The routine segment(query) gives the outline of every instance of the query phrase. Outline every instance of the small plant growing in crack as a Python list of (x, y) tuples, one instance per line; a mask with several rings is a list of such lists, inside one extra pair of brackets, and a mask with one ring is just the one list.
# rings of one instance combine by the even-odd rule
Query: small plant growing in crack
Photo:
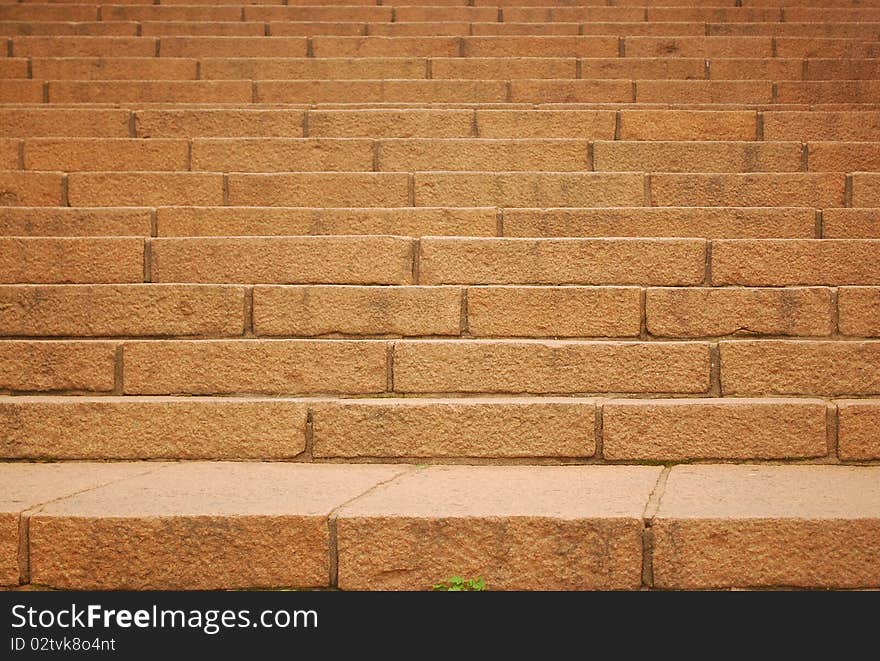
[(459, 576), (454, 576), (446, 580), (432, 586), (433, 591), (486, 591), (486, 584), (483, 578), (479, 577), (475, 579), (464, 579)]

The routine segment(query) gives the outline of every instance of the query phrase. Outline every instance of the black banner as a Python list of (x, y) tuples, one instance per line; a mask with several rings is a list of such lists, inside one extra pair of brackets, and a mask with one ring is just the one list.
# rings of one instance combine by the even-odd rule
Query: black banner
[[(679, 646), (710, 638), (727, 650), (753, 637), (763, 638), (766, 644), (784, 633), (788, 652), (814, 635), (809, 622), (816, 622), (822, 631), (833, 631), (835, 618), (845, 618), (847, 627), (865, 627), (865, 633), (876, 628), (876, 593), (851, 593), (829, 599), (833, 593), (732, 592), (722, 593), (491, 593), (452, 596), (436, 593), (251, 592), (20, 592), (0, 592), (3, 633), (0, 659), (39, 658), (108, 658), (131, 659), (217, 654), (222, 658), (237, 658), (258, 653), (258, 658), (291, 658), (308, 653), (342, 652), (354, 645), (359, 652), (387, 653), (393, 656), (434, 652), (454, 656), (505, 652), (587, 651), (593, 645), (611, 646), (630, 654), (672, 641)], [(835, 635), (835, 650), (840, 653), (845, 640)], [(822, 645), (814, 638), (808, 642), (812, 652)]]

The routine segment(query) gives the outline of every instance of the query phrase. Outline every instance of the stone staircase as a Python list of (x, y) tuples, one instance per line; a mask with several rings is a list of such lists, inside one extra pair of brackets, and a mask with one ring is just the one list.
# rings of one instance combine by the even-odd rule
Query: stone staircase
[(280, 588), (424, 589), (453, 575), (484, 577), (490, 589), (880, 588), (880, 0), (400, 0), (150, 0), (6, 2), (0, 6), (0, 281), (0, 584), (16, 589), (153, 589)]

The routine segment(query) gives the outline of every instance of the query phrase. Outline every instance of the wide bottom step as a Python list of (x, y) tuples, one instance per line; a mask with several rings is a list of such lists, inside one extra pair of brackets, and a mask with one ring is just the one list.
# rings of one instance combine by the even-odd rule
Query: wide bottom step
[(264, 588), (426, 589), (452, 576), (484, 577), (489, 589), (609, 589), (745, 587), (866, 588), (880, 585), (880, 467), (713, 465), (664, 467), (634, 466), (510, 466), (304, 465), (277, 463), (135, 463), (0, 464), (0, 584), (75, 589), (209, 589)]

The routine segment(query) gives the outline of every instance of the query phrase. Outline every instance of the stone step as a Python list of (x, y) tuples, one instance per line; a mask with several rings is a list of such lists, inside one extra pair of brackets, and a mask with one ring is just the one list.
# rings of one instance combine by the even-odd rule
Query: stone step
[(597, 589), (771, 587), (826, 588), (868, 588), (880, 586), (876, 538), (880, 531), (880, 497), (878, 467), (709, 465), (663, 468), (642, 466), (439, 466), (435, 467), (213, 463), (114, 463), (110, 464), (3, 464), (3, 583), (70, 589), (207, 589), (262, 588), (427, 589), (453, 575), (484, 578), (489, 589)]
[[(787, 58), (852, 58), (880, 56), (880, 44), (869, 34), (859, 37), (718, 36), (679, 36), (553, 35), (506, 34), (498, 35), (433, 36), (331, 35), (301, 36), (240, 36), (194, 35), (132, 36), (64, 34), (60, 35), (13, 35), (8, 38), (9, 55), (16, 57), (316, 57), (564, 57), (604, 58), (658, 57)], [(160, 5), (149, 9), (163, 9)]]
[(645, 207), (544, 209), (536, 208), (357, 208), (214, 207), (105, 208), (61, 207), (0, 207), (0, 236), (70, 236), (150, 236), (155, 231), (157, 237), (238, 236), (365, 235), (435, 236), (578, 237), (699, 237), (711, 239), (808, 239), (812, 238), (855, 239), (880, 238), (880, 212), (876, 209), (821, 209), (821, 222), (817, 222), (817, 210), (797, 207), (761, 208), (722, 207), (710, 208), (671, 208)]
[(308, 172), (262, 173), (103, 171), (98, 172), (0, 171), (3, 202), (8, 206), (140, 207), (167, 206), (376, 207), (501, 207), (505, 208), (600, 207), (715, 207), (748, 206), (753, 207), (880, 208), (880, 172), (719, 173), (567, 172), (528, 171)]
[(257, 285), (253, 287), (207, 284), (149, 284), (115, 285), (0, 285), (0, 337), (235, 337), (250, 336), (289, 337), (425, 337), (438, 336), (565, 338), (690, 338), (735, 336), (826, 337), (834, 335), (869, 337), (880, 335), (872, 308), (880, 298), (880, 287), (730, 287), (456, 286)]
[(10, 170), (62, 171), (67, 172), (130, 170), (143, 171), (185, 171), (265, 173), (299, 171), (382, 172), (427, 171), (628, 172), (682, 172), (703, 173), (880, 171), (880, 143), (824, 141), (820, 142), (656, 141), (590, 141), (567, 138), (387, 138), (378, 140), (362, 138), (232, 138), (152, 139), (36, 138), (23, 140), (0, 139), (0, 163)]
[(44, 106), (22, 108), (0, 107), (0, 134), (4, 138), (60, 137), (105, 138), (176, 138), (180, 139), (248, 137), (325, 138), (449, 138), (622, 140), (627, 141), (808, 141), (880, 142), (880, 112), (713, 110), (658, 109), (597, 109), (461, 108), (434, 108), (294, 109), (205, 107), (185, 109), (115, 109), (104, 107), (80, 107), (56, 108)]
[(9, 339), (0, 340), (0, 391), (11, 394), (38, 393), (160, 395), (468, 395), (475, 394), (598, 395), (677, 395), (860, 397), (880, 395), (880, 380), (876, 371), (880, 341), (860, 338), (675, 340), (543, 339), (271, 339), (246, 337), (233, 339), (53, 340)]
[(531, 79), (678, 79), (755, 80), (843, 80), (880, 78), (880, 59), (724, 58), (553, 58), (231, 58), (185, 58), (127, 57), (110, 59), (98, 57), (70, 57), (24, 58), (10, 57), (0, 61), (0, 74), (5, 79), (71, 80), (203, 80), (415, 79), (472, 79), (495, 80)]
[(880, 415), (880, 399), (833, 400), (798, 398), (734, 398), (614, 399), (567, 397), (369, 398), (343, 399), (326, 398), (51, 396), (0, 396), (0, 418), (6, 431), (0, 436), (0, 454), (3, 460), (91, 460), (172, 459), (326, 461), (487, 461), (506, 464), (516, 460), (567, 462), (677, 462), (699, 460), (783, 460), (866, 461), (880, 459), (880, 445), (872, 431)]
[(417, 241), (410, 237), (368, 235), (356, 236), (196, 237), (1, 237), (0, 284), (89, 284), (150, 282), (181, 283), (421, 285), (584, 285), (713, 286), (880, 285), (877, 255), (880, 241), (872, 239), (714, 239), (711, 244), (698, 238), (545, 238), (427, 237)]

